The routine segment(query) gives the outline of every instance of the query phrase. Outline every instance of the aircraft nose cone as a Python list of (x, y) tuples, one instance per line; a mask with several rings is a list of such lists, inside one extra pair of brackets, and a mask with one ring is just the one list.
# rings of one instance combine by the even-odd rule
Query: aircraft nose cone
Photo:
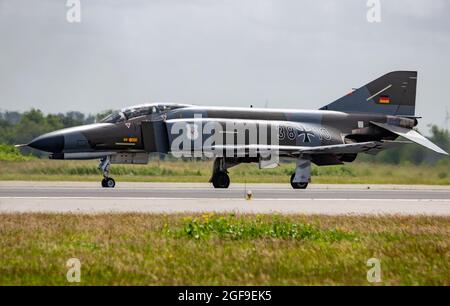
[(36, 138), (29, 143), (28, 146), (38, 150), (55, 153), (61, 153), (64, 148), (64, 136), (62, 135), (54, 135), (50, 134), (45, 134)]

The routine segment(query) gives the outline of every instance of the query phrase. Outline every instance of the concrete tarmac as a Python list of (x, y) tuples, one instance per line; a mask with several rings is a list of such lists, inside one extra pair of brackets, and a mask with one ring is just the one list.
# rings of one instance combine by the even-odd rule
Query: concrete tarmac
[[(311, 185), (305, 190), (294, 190), (284, 184), (232, 184), (229, 189), (215, 190), (210, 184), (194, 183), (132, 183), (118, 182), (116, 189), (102, 189), (98, 182), (14, 182), (0, 182), (0, 213), (50, 212), (55, 213), (111, 213), (126, 212), (168, 213), (235, 212), (243, 213), (322, 214), (333, 215), (348, 214), (365, 215), (388, 214), (411, 215), (433, 215), (450, 216), (450, 186), (413, 186), (391, 185)], [(250, 189), (253, 196), (251, 200), (245, 200), (245, 194)]]

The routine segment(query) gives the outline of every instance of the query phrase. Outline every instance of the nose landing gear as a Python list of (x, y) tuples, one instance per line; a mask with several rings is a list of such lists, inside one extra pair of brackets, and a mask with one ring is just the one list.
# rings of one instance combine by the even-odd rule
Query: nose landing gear
[(115, 181), (113, 178), (109, 177), (110, 157), (108, 155), (100, 160), (100, 165), (99, 163), (98, 169), (102, 171), (103, 173), (103, 177), (104, 177), (101, 182), (102, 187), (107, 188), (114, 188), (115, 186)]
[(101, 183), (102, 187), (107, 188), (114, 188), (115, 186), (115, 180), (112, 178), (109, 177), (107, 178), (102, 179)]

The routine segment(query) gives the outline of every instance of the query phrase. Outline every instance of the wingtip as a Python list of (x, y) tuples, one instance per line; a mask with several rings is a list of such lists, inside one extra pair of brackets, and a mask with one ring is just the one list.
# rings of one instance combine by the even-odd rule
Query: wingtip
[(19, 148), (28, 146), (28, 144), (18, 144), (14, 145), (14, 147)]
[(435, 146), (438, 147), (432, 150), (440, 154), (447, 156), (450, 154), (439, 147)]
[(445, 151), (445, 150), (438, 146), (433, 143), (432, 143), (434, 146), (434, 148), (430, 148), (437, 153), (447, 156), (449, 155), (449, 153)]

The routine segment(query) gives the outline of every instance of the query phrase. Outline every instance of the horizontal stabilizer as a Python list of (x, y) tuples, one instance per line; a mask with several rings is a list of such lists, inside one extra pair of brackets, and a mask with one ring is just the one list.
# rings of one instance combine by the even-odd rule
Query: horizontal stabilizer
[(401, 127), (392, 125), (375, 122), (371, 122), (371, 123), (398, 135), (425, 147), (434, 151), (441, 154), (448, 155), (448, 153), (414, 130)]

